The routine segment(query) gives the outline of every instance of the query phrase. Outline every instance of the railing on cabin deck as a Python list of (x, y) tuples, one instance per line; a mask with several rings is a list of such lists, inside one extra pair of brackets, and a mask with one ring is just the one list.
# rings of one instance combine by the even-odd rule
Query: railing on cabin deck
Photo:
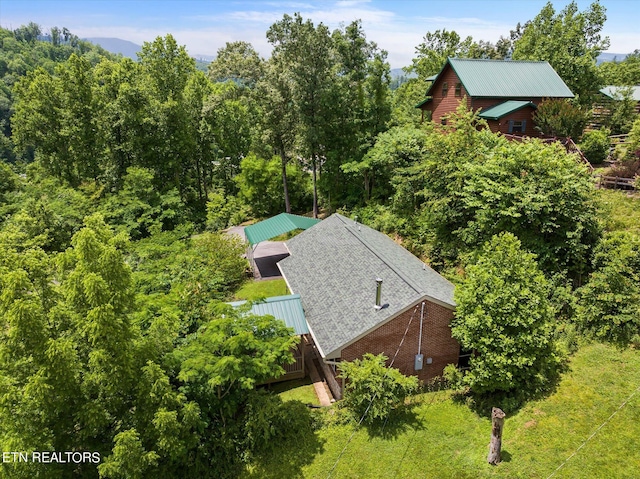
[(298, 377), (304, 377), (304, 356), (301, 350), (297, 349), (294, 355), (295, 362), (291, 364), (286, 364), (283, 366), (285, 370), (285, 375), (281, 378), (286, 379), (293, 379), (293, 375), (302, 375)]
[(635, 186), (636, 178), (632, 178), (613, 176), (608, 176), (600, 175), (597, 184), (598, 188), (602, 188), (625, 189), (634, 190)]
[(593, 173), (594, 169), (592, 165), (572, 139), (568, 136), (563, 143), (568, 152), (577, 154), (580, 159), (582, 163), (586, 165), (591, 173)]
[(305, 370), (304, 349), (304, 342), (302, 339), (297, 347), (292, 351), (295, 361), (290, 364), (283, 364), (282, 366), (286, 373), (276, 378), (272, 378), (257, 385), (270, 384), (295, 379), (304, 378), (306, 374)]

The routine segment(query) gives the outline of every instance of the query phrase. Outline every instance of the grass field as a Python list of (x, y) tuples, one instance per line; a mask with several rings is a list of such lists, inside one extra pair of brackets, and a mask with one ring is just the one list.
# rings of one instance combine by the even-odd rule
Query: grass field
[[(450, 391), (423, 394), (414, 399), (411, 409), (392, 417), (384, 430), (358, 429), (342, 455), (342, 451), (354, 431), (353, 425), (329, 425), (280, 450), (245, 477), (254, 478), (331, 478), (335, 479), (416, 478), (460, 479), (491, 478), (550, 478), (579, 479), (637, 478), (640, 473), (640, 454), (638, 448), (640, 433), (640, 392), (632, 397), (624, 407), (619, 407), (640, 387), (640, 352), (632, 349), (622, 350), (599, 344), (591, 344), (576, 353), (555, 392), (545, 399), (529, 403), (518, 412), (506, 417), (503, 438), (503, 463), (492, 467), (486, 462), (491, 426), (489, 417), (480, 417), (465, 405), (452, 400)], [(597, 429), (597, 434), (582, 447), (578, 449)]]
[(253, 301), (262, 298), (285, 295), (289, 294), (288, 288), (284, 279), (275, 279), (271, 280), (260, 280), (262, 281), (249, 280), (243, 284), (234, 296), (234, 300), (249, 300)]
[(598, 215), (604, 219), (605, 226), (606, 230), (615, 231), (625, 230), (640, 235), (640, 197), (636, 196), (630, 196), (629, 192), (617, 190), (607, 190), (604, 189), (596, 191), (601, 213)]

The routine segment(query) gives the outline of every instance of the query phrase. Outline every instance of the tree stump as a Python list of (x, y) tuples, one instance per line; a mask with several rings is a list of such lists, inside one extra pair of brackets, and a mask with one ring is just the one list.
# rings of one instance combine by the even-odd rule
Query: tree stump
[(492, 408), (492, 430), (488, 456), (487, 460), (489, 464), (496, 465), (501, 461), (501, 444), (505, 413), (500, 408)]

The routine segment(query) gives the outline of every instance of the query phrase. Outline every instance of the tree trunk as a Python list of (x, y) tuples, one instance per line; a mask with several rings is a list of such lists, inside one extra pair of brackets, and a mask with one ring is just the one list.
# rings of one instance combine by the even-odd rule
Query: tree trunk
[(313, 186), (313, 218), (318, 218), (318, 207), (317, 184), (317, 168), (315, 154), (312, 160)]
[(501, 461), (501, 447), (502, 433), (505, 414), (500, 408), (492, 408), (492, 431), (490, 444), (490, 448), (487, 460), (489, 464), (496, 465)]
[(284, 193), (285, 207), (285, 213), (291, 213), (291, 209), (289, 196), (286, 171), (287, 159), (284, 151), (281, 151), (282, 171), (283, 189)]

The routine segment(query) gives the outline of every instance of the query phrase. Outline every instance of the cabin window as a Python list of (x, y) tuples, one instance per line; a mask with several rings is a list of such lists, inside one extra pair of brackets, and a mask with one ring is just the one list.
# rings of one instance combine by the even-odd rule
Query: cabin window
[(445, 97), (447, 96), (448, 88), (448, 82), (444, 82), (442, 86), (442, 96)]
[(510, 120), (509, 123), (509, 128), (508, 133), (524, 133), (526, 125), (526, 120)]
[(461, 97), (461, 90), (462, 84), (459, 82), (455, 84), (455, 96), (457, 97)]
[(446, 117), (441, 117), (441, 125), (445, 125), (447, 124), (447, 120)]

